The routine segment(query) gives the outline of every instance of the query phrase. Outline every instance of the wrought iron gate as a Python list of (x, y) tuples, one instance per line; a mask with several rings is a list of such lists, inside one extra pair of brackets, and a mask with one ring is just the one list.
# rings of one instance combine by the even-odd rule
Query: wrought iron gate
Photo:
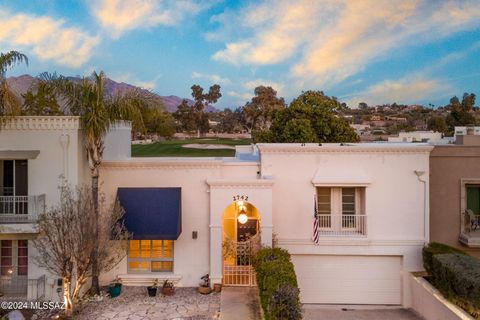
[[(256, 275), (252, 263), (253, 256), (260, 244), (259, 240), (260, 238), (258, 234), (246, 241), (237, 242), (230, 239), (224, 240), (228, 242), (228, 244), (224, 246), (224, 256), (231, 256), (230, 262), (229, 264), (225, 259), (223, 267), (223, 285), (228, 286), (256, 286)], [(225, 250), (230, 250), (230, 253), (225, 253)]]

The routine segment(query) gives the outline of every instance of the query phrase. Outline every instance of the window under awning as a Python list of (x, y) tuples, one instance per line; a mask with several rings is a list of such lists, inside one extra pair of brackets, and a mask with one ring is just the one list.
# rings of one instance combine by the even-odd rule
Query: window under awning
[(124, 220), (125, 226), (129, 232), (133, 234), (132, 239), (139, 240), (177, 240), (181, 232), (182, 225), (181, 220), (181, 188), (118, 188), (117, 195), (119, 201), (125, 211)]
[(371, 177), (362, 169), (357, 166), (347, 165), (325, 165), (319, 167), (312, 180), (312, 184), (316, 186), (368, 186), (372, 181)]

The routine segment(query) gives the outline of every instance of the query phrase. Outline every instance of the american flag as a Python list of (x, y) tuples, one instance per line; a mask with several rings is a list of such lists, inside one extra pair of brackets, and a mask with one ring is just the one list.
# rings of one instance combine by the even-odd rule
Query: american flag
[(313, 232), (312, 239), (314, 243), (318, 245), (319, 243), (319, 221), (317, 209), (317, 202), (315, 194), (314, 196), (314, 207), (313, 226)]

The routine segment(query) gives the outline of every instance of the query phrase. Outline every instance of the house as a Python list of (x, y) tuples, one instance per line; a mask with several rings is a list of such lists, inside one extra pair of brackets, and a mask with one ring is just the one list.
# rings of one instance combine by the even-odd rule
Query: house
[[(407, 272), (422, 270), (421, 249), (428, 240), (428, 208), (429, 152), (433, 147), (421, 144), (259, 144), (255, 146), (237, 147), (236, 158), (141, 158), (105, 161), (101, 169), (102, 190), (112, 202), (116, 197), (124, 207), (126, 227), (133, 232), (127, 257), (109, 273), (102, 276), (100, 281), (107, 283), (118, 275), (126, 285), (147, 285), (157, 278), (175, 281), (178, 286), (197, 286), (201, 276), (209, 272), (213, 283), (228, 285), (254, 285), (255, 281), (249, 253), (256, 244), (275, 245), (288, 249), (292, 255), (304, 303), (410, 305), (410, 296)], [(318, 244), (312, 241), (314, 214), (317, 210), (320, 227)]]
[[(299, 283), (302, 302), (332, 304), (377, 304), (411, 306), (408, 272), (422, 270), (421, 249), (429, 239), (429, 155), (432, 147), (425, 144), (261, 144), (237, 147), (235, 158), (130, 158), (130, 129), (128, 124), (120, 124), (107, 137), (103, 163), (100, 169), (100, 187), (108, 202), (119, 201), (125, 210), (125, 225), (132, 234), (125, 258), (109, 272), (101, 275), (101, 283), (106, 284), (119, 275), (125, 285), (149, 285), (155, 280), (171, 279), (178, 286), (197, 286), (202, 275), (209, 273), (213, 283), (240, 286), (255, 285), (255, 276), (251, 264), (251, 254), (259, 245), (284, 247), (291, 253)], [(2, 231), (2, 278), (11, 285), (25, 278), (28, 285), (21, 290), (33, 298), (54, 299), (61, 291), (57, 275), (50, 275), (34, 264), (35, 252), (31, 242), (37, 235), (35, 231), (35, 216), (44, 210), (43, 201), (47, 207), (59, 202), (57, 188), (61, 174), (73, 185), (89, 182), (89, 172), (85, 159), (78, 119), (73, 117), (24, 117), (16, 120), (0, 131), (0, 152), (3, 168), (3, 187), (15, 191), (14, 195), (3, 195), (0, 199), (11, 207), (16, 199), (29, 199), (28, 210), (15, 205), (10, 210), (0, 214)], [(315, 218), (318, 225), (316, 242), (312, 241)]]
[(400, 132), (397, 137), (388, 137), (388, 142), (428, 142), (433, 143), (440, 142), (442, 139), (442, 133), (438, 132), (428, 131), (413, 131), (409, 132)]
[[(431, 223), (430, 236), (432, 241), (444, 243), (464, 250), (475, 256), (480, 257), (480, 139), (480, 135), (473, 134), (473, 130), (468, 133), (465, 129), (465, 135), (456, 134), (456, 144), (436, 145), (432, 151), (430, 157), (430, 219)], [(462, 131), (455, 128), (456, 132)]]
[[(89, 182), (89, 173), (78, 117), (18, 117), (2, 126), (0, 133), (0, 291), (3, 295), (25, 297), (31, 299), (60, 300), (62, 283), (58, 279), (58, 275), (51, 275), (36, 264), (35, 258), (37, 254), (32, 242), (36, 237), (38, 216), (47, 209), (59, 203), (60, 194), (58, 188), (63, 178), (73, 186)], [(130, 140), (131, 127), (119, 127), (108, 135), (105, 152), (106, 157), (128, 156), (130, 148), (121, 150), (115, 140)]]

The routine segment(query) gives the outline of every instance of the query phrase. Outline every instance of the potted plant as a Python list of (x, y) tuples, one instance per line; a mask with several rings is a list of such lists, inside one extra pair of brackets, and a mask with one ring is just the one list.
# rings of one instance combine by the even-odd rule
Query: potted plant
[(210, 281), (209, 274), (207, 274), (201, 277), (202, 282), (199, 285), (198, 291), (202, 294), (210, 294), (211, 292)]
[(148, 286), (147, 288), (148, 294), (150, 297), (155, 297), (157, 293), (158, 279), (155, 279), (152, 286)]
[(121, 280), (122, 279), (117, 276), (112, 282), (109, 286), (109, 293), (112, 299), (113, 298), (117, 297), (120, 295), (122, 286)]
[(175, 290), (173, 282), (168, 280), (165, 280), (163, 283), (162, 290), (162, 294), (165, 295), (169, 296), (174, 294), (175, 292)]

